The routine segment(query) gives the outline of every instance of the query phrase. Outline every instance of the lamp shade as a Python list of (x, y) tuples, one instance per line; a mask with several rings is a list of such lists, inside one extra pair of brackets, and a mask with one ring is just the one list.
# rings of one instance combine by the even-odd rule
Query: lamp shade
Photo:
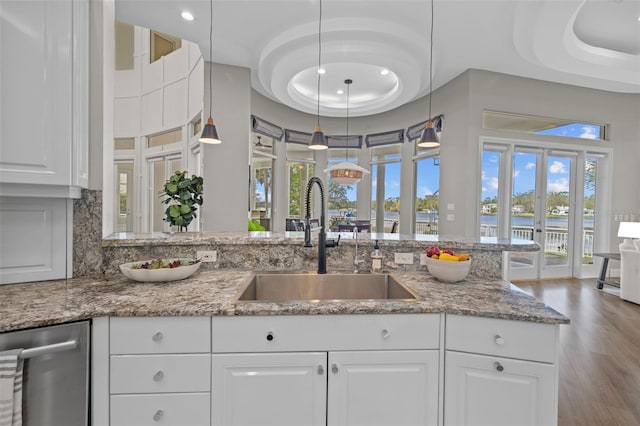
[(420, 139), (417, 144), (419, 147), (432, 148), (440, 146), (440, 142), (439, 142), (437, 134), (433, 126), (433, 122), (430, 120), (427, 122)]
[(200, 137), (199, 141), (203, 143), (214, 144), (220, 144), (221, 142), (218, 135), (217, 130), (212, 118), (210, 116), (204, 128)]
[(640, 238), (640, 222), (620, 222), (618, 233), (618, 237), (627, 238)]
[(309, 149), (320, 150), (328, 149), (328, 145), (327, 145), (325, 136), (320, 127), (321, 126), (316, 126), (314, 133), (313, 133), (311, 141), (309, 145)]
[(325, 173), (329, 172), (331, 179), (337, 183), (343, 185), (349, 185), (358, 183), (362, 178), (363, 174), (369, 174), (369, 171), (354, 163), (350, 162), (341, 162), (330, 167), (324, 170)]

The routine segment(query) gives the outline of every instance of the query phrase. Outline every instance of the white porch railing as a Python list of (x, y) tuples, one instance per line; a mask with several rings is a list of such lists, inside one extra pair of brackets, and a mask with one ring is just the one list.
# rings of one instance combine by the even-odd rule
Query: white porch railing
[[(565, 254), (568, 246), (568, 230), (563, 228), (547, 228), (545, 234), (545, 245), (544, 249), (545, 253)], [(584, 229), (582, 239), (582, 253), (583, 257), (593, 257), (593, 229)], [(534, 229), (531, 227), (517, 227), (513, 226), (511, 238), (529, 240), (533, 240)], [(481, 236), (493, 237), (497, 237), (497, 229), (496, 225), (481, 224)]]

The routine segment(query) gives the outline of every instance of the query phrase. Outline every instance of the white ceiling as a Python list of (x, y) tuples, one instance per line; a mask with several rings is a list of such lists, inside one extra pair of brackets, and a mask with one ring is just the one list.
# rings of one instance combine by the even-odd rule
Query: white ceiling
[[(466, 70), (473, 68), (617, 92), (640, 93), (640, 0), (434, 0), (433, 89), (438, 88)], [(346, 94), (338, 95), (336, 90), (345, 88), (344, 80), (351, 77), (349, 112), (351, 116), (370, 115), (392, 109), (429, 93), (429, 58), (430, 2), (426, 0), (322, 0), (322, 64), (328, 71), (320, 80), (320, 114), (327, 116), (345, 116)], [(213, 61), (250, 68), (253, 88), (264, 95), (298, 110), (315, 114), (317, 106), (317, 88), (319, 0), (213, 0)], [(198, 43), (205, 58), (209, 56), (210, 1), (203, 0), (115, 0), (117, 20), (168, 33)], [(185, 9), (196, 17), (191, 23), (183, 20), (180, 15)], [(384, 67), (391, 71), (386, 77), (379, 73)]]

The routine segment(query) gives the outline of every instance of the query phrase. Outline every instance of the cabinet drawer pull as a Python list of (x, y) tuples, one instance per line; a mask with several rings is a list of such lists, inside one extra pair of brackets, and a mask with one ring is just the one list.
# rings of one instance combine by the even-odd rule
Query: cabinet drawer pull
[(319, 375), (323, 375), (324, 373), (324, 369), (323, 365), (319, 365), (317, 369), (318, 376)]
[(152, 336), (152, 340), (155, 342), (160, 342), (163, 340), (163, 336), (164, 337), (162, 332), (157, 332)]
[(496, 344), (501, 346), (504, 345), (505, 341), (503, 337), (501, 335), (497, 334), (496, 336), (495, 334), (495, 340)]
[(153, 377), (153, 380), (157, 382), (161, 381), (164, 377), (164, 374), (162, 370), (160, 370), (156, 372)]
[(274, 339), (274, 337), (273, 332), (268, 332), (267, 336), (266, 337), (267, 341), (273, 341)]
[(390, 333), (387, 329), (383, 329), (381, 333), (382, 338), (384, 339), (388, 339), (390, 337)]
[(156, 421), (156, 422), (161, 420), (164, 415), (164, 414), (163, 410), (159, 409), (160, 410), (157, 410), (153, 416), (153, 420)]
[(502, 363), (496, 362), (494, 364), (495, 369), (499, 372), (501, 372), (505, 369), (504, 368), (501, 364)]
[(337, 364), (333, 363), (335, 364), (332, 364), (332, 373), (337, 374), (339, 372), (339, 368), (338, 368)]

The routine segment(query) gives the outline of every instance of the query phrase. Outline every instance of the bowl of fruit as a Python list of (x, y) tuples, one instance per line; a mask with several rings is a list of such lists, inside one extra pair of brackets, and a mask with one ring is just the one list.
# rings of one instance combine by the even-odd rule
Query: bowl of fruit
[(200, 266), (201, 262), (198, 260), (183, 258), (176, 258), (172, 259), (157, 259), (120, 264), (120, 269), (125, 276), (132, 280), (142, 282), (163, 282), (181, 280), (188, 277), (197, 271)]
[(461, 253), (457, 254), (448, 249), (442, 250), (435, 246), (427, 248), (427, 254), (426, 265), (429, 272), (438, 280), (449, 283), (453, 283), (461, 281), (465, 279), (469, 272), (471, 263), (469, 255), (465, 253)]

